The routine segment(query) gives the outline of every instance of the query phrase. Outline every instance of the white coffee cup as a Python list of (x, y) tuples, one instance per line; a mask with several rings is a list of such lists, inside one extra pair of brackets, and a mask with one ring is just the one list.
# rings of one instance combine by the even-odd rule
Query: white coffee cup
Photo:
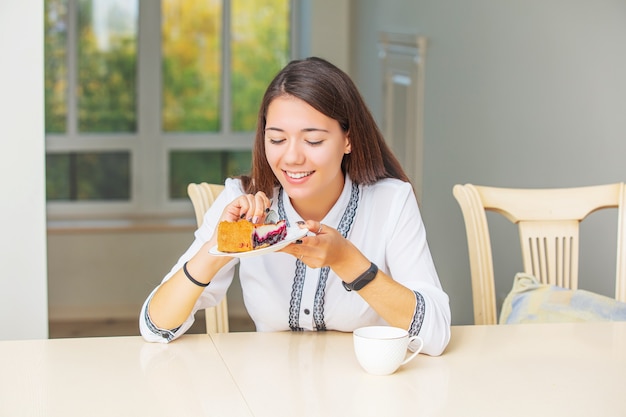
[[(366, 372), (376, 375), (388, 375), (393, 373), (401, 366), (409, 362), (419, 354), (423, 347), (423, 340), (417, 336), (410, 336), (406, 330), (401, 328), (386, 326), (368, 326), (356, 329), (353, 333), (353, 339), (356, 356), (359, 363)], [(407, 357), (407, 353), (408, 345), (415, 340), (419, 341), (419, 348)]]

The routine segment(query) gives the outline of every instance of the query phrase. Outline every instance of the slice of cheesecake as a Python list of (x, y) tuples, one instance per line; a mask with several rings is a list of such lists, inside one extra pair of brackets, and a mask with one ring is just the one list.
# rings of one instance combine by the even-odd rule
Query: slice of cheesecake
[(284, 240), (287, 234), (286, 222), (282, 219), (276, 223), (264, 224), (254, 224), (245, 219), (242, 219), (235, 222), (223, 221), (218, 224), (218, 233), (217, 237), (218, 245), (217, 249), (221, 252), (245, 252), (269, 246)]

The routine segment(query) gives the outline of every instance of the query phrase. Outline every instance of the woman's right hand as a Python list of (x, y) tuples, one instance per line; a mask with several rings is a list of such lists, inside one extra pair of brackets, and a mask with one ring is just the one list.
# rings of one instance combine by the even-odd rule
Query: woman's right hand
[(264, 192), (259, 191), (255, 194), (245, 194), (238, 197), (226, 206), (219, 221), (236, 221), (244, 218), (254, 223), (261, 223), (264, 221), (267, 211), (271, 207), (271, 202)]
[[(168, 329), (176, 328), (187, 319), (193, 310), (196, 301), (205, 288), (193, 283), (181, 269), (159, 287), (148, 305), (150, 317), (155, 325), (161, 328)], [(270, 208), (271, 202), (263, 191), (255, 194), (245, 194), (238, 197), (225, 207), (219, 221), (236, 221), (242, 218), (248, 219), (254, 223), (262, 223), (266, 215), (266, 208)], [(233, 258), (226, 256), (211, 256), (208, 250), (217, 244), (217, 227), (210, 240), (204, 243), (203, 247), (188, 261), (187, 266), (188, 273), (197, 281), (201, 283), (209, 283), (221, 268)]]

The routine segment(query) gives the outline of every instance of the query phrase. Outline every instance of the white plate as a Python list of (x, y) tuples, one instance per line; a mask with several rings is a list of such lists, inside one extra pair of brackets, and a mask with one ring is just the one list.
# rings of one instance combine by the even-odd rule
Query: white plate
[(287, 228), (287, 234), (285, 239), (273, 245), (269, 246), (263, 248), (245, 252), (238, 252), (234, 253), (228, 252), (222, 252), (217, 250), (217, 246), (212, 247), (209, 251), (210, 254), (217, 256), (224, 256), (241, 258), (261, 255), (277, 251), (283, 248), (293, 242), (307, 235), (309, 229), (296, 227)]

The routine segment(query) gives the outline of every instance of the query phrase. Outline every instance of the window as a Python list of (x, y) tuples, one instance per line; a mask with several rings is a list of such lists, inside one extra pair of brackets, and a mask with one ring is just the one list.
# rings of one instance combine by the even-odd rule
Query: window
[(296, 0), (45, 0), (45, 27), (46, 182), (49, 217), (53, 219), (188, 215), (192, 211), (185, 189), (189, 182), (223, 182), (226, 177), (248, 172), (258, 109), (262, 95), (271, 78), (296, 54), (292, 45)]

